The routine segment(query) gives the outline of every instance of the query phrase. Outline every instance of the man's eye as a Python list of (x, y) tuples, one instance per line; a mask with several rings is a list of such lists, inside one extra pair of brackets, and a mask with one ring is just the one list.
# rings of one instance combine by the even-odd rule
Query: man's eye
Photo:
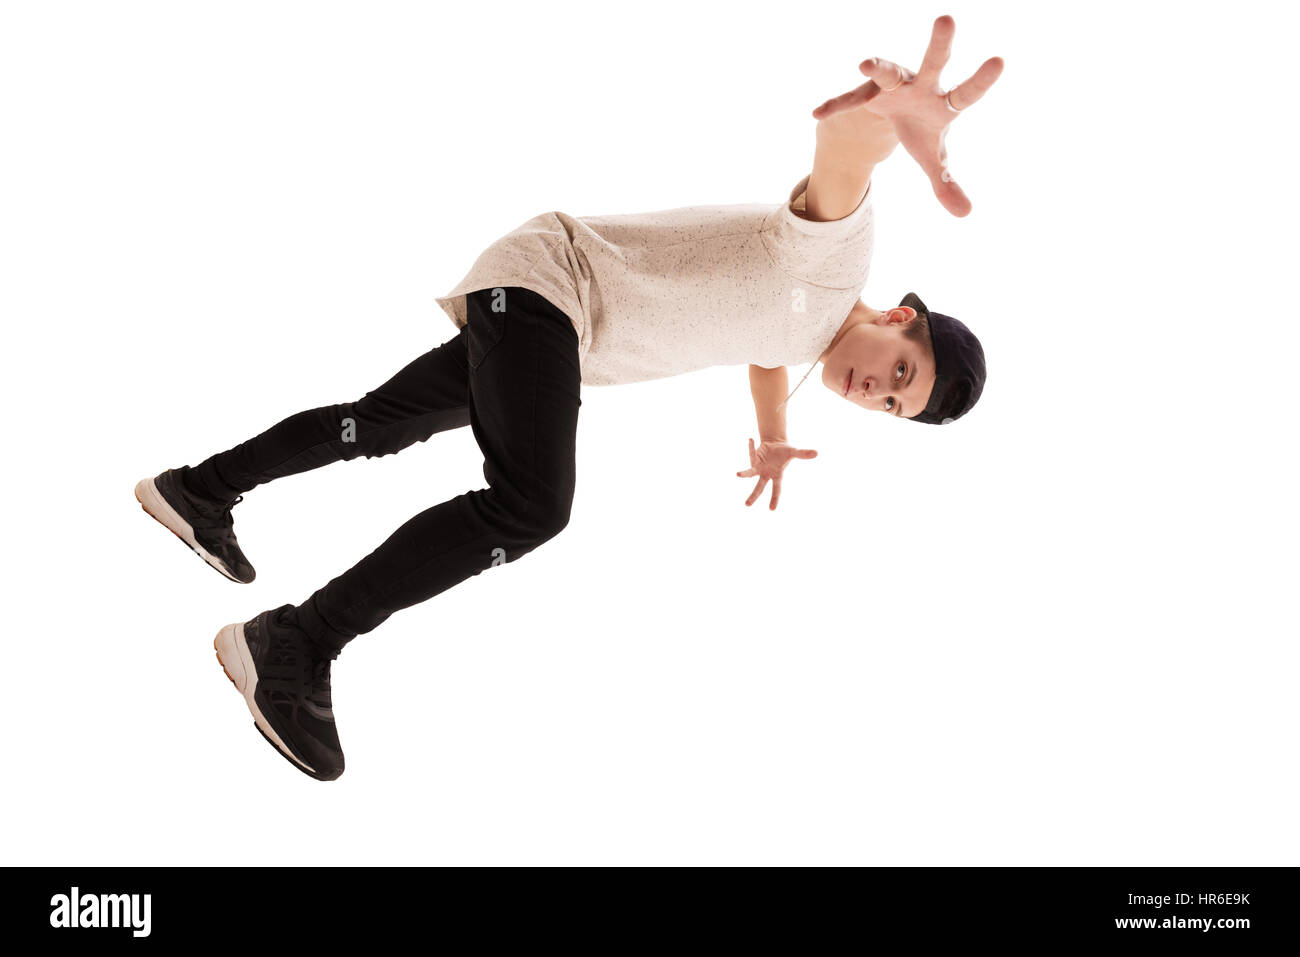
[(885, 403), (885, 411), (892, 411), (894, 407), (895, 399), (891, 396), (886, 398)]
[(896, 379), (901, 379), (905, 373), (906, 368), (904, 362), (900, 362), (897, 368), (896, 375)]

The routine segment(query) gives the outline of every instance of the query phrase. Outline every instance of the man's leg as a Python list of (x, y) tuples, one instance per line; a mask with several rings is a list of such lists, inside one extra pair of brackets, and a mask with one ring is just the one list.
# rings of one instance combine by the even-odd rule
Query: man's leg
[(144, 509), (226, 577), (246, 584), (257, 576), (234, 535), (232, 509), (246, 491), (272, 479), (360, 456), (375, 457), (393, 453), (437, 432), (469, 424), (466, 332), (458, 335), (410, 363), (386, 383), (357, 401), (310, 410), (289, 417), (265, 432), (194, 467), (175, 468), (139, 482), (134, 493)]
[(429, 438), (435, 433), (470, 424), (466, 332), (463, 328), (458, 335), (408, 364), (388, 381), (359, 400), (300, 412), (235, 447), (211, 457), (183, 473), (183, 481), (194, 493), (224, 503), (272, 479), (313, 469), (336, 461), (387, 455)]
[(515, 561), (561, 531), (568, 522), (575, 486), (577, 417), (581, 400), (577, 334), (567, 316), (544, 298), (524, 288), (472, 292), (467, 298), (466, 363), (468, 374), (470, 424), (484, 456), (484, 475), (490, 486), (455, 497), (416, 515), (362, 561), (314, 593), (291, 617), (325, 652), (336, 653), (349, 639), (374, 629), (397, 610), (417, 604), (499, 563)]
[(363, 560), (316, 592), (301, 606), (286, 605), (222, 629), (214, 643), (224, 668), (245, 699), (260, 732), (291, 762), (312, 777), (331, 781), (343, 773), (344, 761), (331, 707), (330, 662), (350, 639), (375, 628), (397, 610), (419, 603), (499, 563), (517, 560), (562, 530), (569, 520), (575, 485), (577, 416), (581, 402), (578, 338), (568, 317), (542, 297), (527, 290), (510, 287), (469, 294), (465, 342), (469, 420), (484, 456), (484, 474), (490, 487), (460, 495), (416, 515)]

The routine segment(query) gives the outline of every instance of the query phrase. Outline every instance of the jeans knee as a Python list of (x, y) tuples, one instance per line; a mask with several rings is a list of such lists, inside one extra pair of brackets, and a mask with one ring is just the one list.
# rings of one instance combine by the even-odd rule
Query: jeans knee
[(555, 537), (568, 526), (571, 516), (571, 499), (554, 499), (535, 504), (535, 511), (531, 527), (541, 542)]
[(499, 528), (508, 529), (514, 538), (527, 543), (529, 550), (556, 536), (568, 525), (571, 514), (571, 496), (531, 496), (526, 498), (498, 487), (491, 487), (482, 493), (480, 501), (486, 518)]
[(426, 419), (421, 417), (418, 410), (406, 407), (399, 402), (377, 393), (370, 393), (358, 400), (333, 406), (332, 419), (338, 422), (341, 456), (345, 461), (359, 457), (376, 458), (394, 454), (429, 437), (430, 427)]
[(363, 454), (368, 454), (362, 444), (361, 439), (363, 434), (358, 411), (359, 402), (349, 402), (331, 407), (328, 426), (338, 429), (338, 441), (340, 445), (341, 458), (346, 461), (352, 460)]

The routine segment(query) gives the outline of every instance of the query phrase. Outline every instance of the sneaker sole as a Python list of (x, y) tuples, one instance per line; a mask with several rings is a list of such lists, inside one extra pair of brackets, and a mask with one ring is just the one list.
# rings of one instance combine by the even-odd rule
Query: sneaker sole
[(167, 502), (158, 489), (153, 478), (148, 478), (140, 481), (135, 488), (135, 495), (143, 510), (175, 535), (212, 567), (228, 579), (237, 583), (246, 583), (234, 576), (219, 559), (201, 546), (195, 538), (192, 526), (181, 517)]
[(338, 774), (328, 777), (320, 775), (309, 765), (293, 753), (259, 708), (255, 698), (257, 683), (256, 671), (252, 657), (244, 638), (244, 623), (224, 626), (214, 640), (216, 656), (226, 676), (243, 696), (246, 704), (253, 717), (257, 729), (270, 744), (297, 768), (317, 780), (333, 780)]

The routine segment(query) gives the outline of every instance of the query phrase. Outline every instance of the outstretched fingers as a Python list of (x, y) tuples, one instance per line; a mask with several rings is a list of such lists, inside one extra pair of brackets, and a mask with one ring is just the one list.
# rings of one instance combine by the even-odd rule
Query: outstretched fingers
[(870, 77), (884, 93), (890, 92), (911, 77), (910, 72), (893, 62), (879, 58), (870, 58), (859, 65), (860, 72)]
[(937, 180), (932, 178), (932, 185), (936, 197), (948, 212), (957, 217), (963, 217), (969, 214), (972, 208), (971, 202), (960, 186), (950, 178), (946, 179), (941, 178)]
[(929, 179), (936, 197), (948, 212), (957, 217), (963, 217), (969, 214), (972, 207), (970, 201), (962, 189), (953, 179), (949, 171), (947, 154), (944, 142), (946, 131), (939, 136), (937, 146), (932, 142), (905, 142), (905, 146)]
[(972, 76), (949, 92), (949, 102), (954, 109), (963, 110), (972, 105), (984, 96), (1001, 75), (1004, 67), (1004, 62), (1001, 57), (993, 57), (983, 63)]
[(950, 58), (953, 38), (955, 34), (955, 22), (952, 17), (944, 15), (936, 19), (933, 26), (931, 38), (917, 76), (936, 79)]
[(872, 81), (868, 82), (846, 93), (826, 101), (813, 110), (813, 118), (820, 120), (844, 111), (856, 108), (865, 104), (878, 94), (880, 90), (879, 86)]

